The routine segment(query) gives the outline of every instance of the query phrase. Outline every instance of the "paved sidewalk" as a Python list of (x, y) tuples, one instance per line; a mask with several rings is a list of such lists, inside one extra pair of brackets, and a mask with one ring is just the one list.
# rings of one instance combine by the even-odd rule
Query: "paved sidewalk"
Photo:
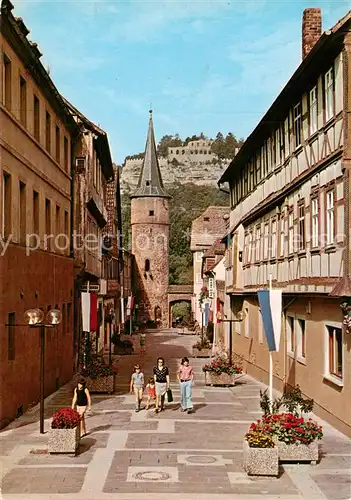
[[(282, 467), (279, 478), (250, 478), (242, 470), (242, 448), (243, 438), (251, 422), (260, 417), (259, 390), (263, 386), (247, 376), (242, 377), (239, 384), (232, 388), (205, 387), (201, 368), (205, 360), (197, 359), (191, 360), (196, 372), (196, 382), (193, 390), (195, 413), (190, 415), (181, 413), (178, 406), (179, 389), (175, 379), (175, 373), (180, 358), (189, 354), (195, 337), (178, 335), (176, 330), (149, 333), (146, 355), (120, 356), (116, 392), (112, 395), (93, 395), (93, 409), (87, 420), (88, 436), (82, 439), (78, 455), (74, 457), (47, 454), (47, 435), (39, 435), (38, 408), (23, 416), (1, 433), (1, 455), (2, 499), (7, 500), (224, 500), (246, 499), (253, 500), (261, 498), (290, 500), (311, 499), (349, 500), (351, 496), (351, 441), (323, 421), (325, 435), (321, 447), (322, 461), (317, 465), (291, 465)], [(165, 357), (172, 374), (172, 387), (176, 402), (168, 405), (165, 412), (157, 415), (153, 411), (134, 413), (134, 395), (128, 394), (130, 376), (135, 363), (140, 363), (146, 377), (151, 376), (154, 363), (159, 355)], [(70, 405), (74, 381), (46, 400), (45, 429), (49, 429), (51, 416), (56, 409)]]

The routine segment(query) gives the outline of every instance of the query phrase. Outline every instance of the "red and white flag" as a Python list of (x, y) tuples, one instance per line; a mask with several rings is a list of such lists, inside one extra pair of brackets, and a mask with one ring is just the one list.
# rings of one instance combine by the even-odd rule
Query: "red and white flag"
[(97, 331), (97, 294), (93, 293), (85, 292), (81, 293), (82, 317), (82, 330), (86, 332)]

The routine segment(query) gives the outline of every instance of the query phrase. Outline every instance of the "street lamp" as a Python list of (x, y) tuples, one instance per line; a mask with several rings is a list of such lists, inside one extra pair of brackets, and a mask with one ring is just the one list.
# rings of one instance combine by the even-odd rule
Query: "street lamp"
[(232, 363), (232, 325), (233, 323), (242, 322), (244, 318), (244, 313), (241, 311), (240, 311), (235, 315), (237, 316), (236, 319), (228, 319), (222, 320), (224, 319), (219, 319), (219, 322), (224, 323), (224, 322), (229, 323), (230, 327), (229, 342), (229, 362)]
[(40, 328), (40, 348), (41, 352), (40, 357), (40, 433), (44, 435), (44, 378), (45, 370), (44, 372), (45, 352), (45, 329), (53, 327), (57, 325), (61, 322), (62, 316), (61, 312), (57, 309), (53, 309), (47, 312), (46, 323), (43, 323), (44, 319), (44, 312), (40, 309), (30, 309), (25, 311), (24, 318), (25, 325), (31, 328)]

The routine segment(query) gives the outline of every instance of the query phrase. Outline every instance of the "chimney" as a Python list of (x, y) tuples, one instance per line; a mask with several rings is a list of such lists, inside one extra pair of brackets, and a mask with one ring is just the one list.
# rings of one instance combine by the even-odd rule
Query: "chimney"
[(309, 8), (304, 10), (303, 14), (302, 31), (302, 58), (304, 59), (312, 49), (316, 43), (319, 39), (322, 33), (322, 17), (320, 8)]

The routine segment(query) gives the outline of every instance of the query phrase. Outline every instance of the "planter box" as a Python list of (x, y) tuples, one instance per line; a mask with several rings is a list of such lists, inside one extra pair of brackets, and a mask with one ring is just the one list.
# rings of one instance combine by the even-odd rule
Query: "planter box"
[(48, 450), (49, 453), (64, 453), (75, 454), (78, 448), (80, 439), (80, 431), (79, 426), (72, 429), (49, 429)]
[(277, 445), (279, 456), (279, 461), (290, 462), (304, 462), (302, 461), (318, 463), (319, 455), (319, 450), (318, 441), (315, 441), (308, 445), (302, 444), (288, 444), (278, 441)]
[(212, 352), (212, 348), (206, 349), (207, 348), (202, 349), (192, 348), (192, 357), (202, 357), (204, 358), (211, 357)]
[(218, 375), (213, 372), (206, 371), (205, 374), (205, 385), (222, 385), (224, 386), (235, 385), (236, 378), (237, 376), (236, 374), (232, 375), (230, 375), (223, 373), (219, 375)]
[(245, 471), (248, 475), (267, 476), (278, 476), (279, 470), (278, 451), (278, 447), (270, 448), (250, 448), (247, 442), (244, 440), (243, 451), (243, 466)]
[(109, 375), (111, 376), (94, 378), (86, 377), (87, 387), (91, 393), (108, 393), (110, 394), (114, 392), (114, 389), (115, 375)]

